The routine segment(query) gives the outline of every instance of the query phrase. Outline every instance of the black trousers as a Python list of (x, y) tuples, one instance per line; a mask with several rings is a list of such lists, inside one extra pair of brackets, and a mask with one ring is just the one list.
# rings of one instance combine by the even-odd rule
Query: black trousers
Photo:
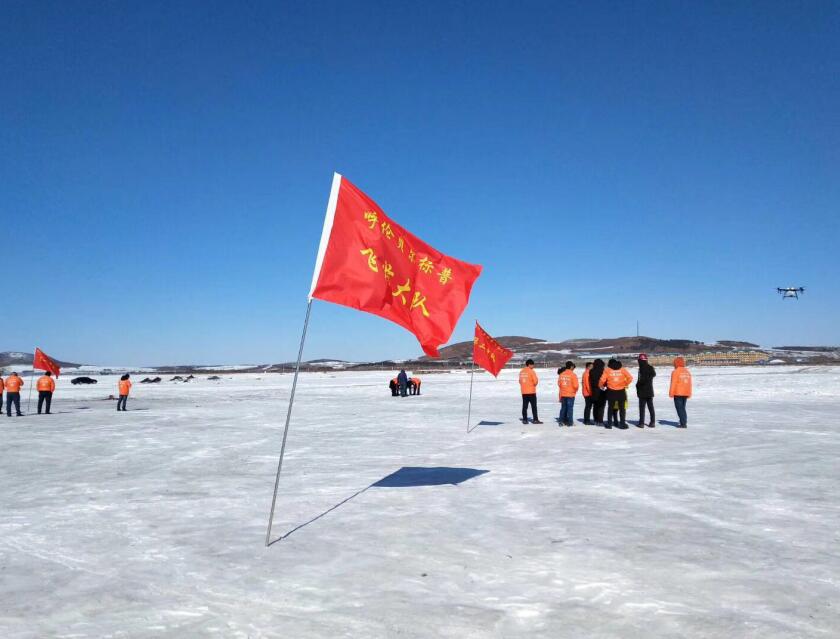
[(528, 407), (530, 404), (534, 422), (535, 421), (539, 421), (538, 416), (537, 410), (536, 393), (532, 394), (522, 394), (522, 419), (527, 421), (527, 413)]
[[(608, 423), (619, 424), (624, 424), (626, 420), (626, 410), (625, 403), (627, 399), (625, 390), (607, 390), (608, 411), (608, 415), (607, 419)], [(620, 423), (618, 420), (620, 415)]]
[(585, 403), (584, 412), (584, 423), (588, 424), (590, 421), (591, 414), (594, 403), (591, 396), (585, 396), (584, 399)]
[(12, 410), (12, 405), (14, 404), (16, 410), (16, 414), (21, 417), (20, 404), (20, 392), (7, 392), (6, 404), (7, 416), (11, 416)]
[(649, 424), (655, 424), (655, 412), (653, 404), (653, 398), (651, 397), (649, 398), (639, 398), (639, 404), (640, 424), (645, 424), (645, 418), (646, 406), (648, 410), (649, 408), (650, 418)]
[(129, 395), (119, 395), (117, 407), (117, 411), (125, 411), (126, 409), (126, 404), (128, 396)]
[(49, 414), (50, 413), (51, 401), (53, 395), (52, 391), (38, 391), (38, 401), (37, 410), (38, 414), (41, 414), (43, 405), (46, 404), (46, 413)]
[(604, 412), (607, 401), (606, 393), (602, 391), (598, 398), (593, 400), (593, 405), (594, 421), (597, 423), (604, 423)]
[(4, 393), (0, 392), (0, 414), (2, 414), (3, 408), (3, 394)]

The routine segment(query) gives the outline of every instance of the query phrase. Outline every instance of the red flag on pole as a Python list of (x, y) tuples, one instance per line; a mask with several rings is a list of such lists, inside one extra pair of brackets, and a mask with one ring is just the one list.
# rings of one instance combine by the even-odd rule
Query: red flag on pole
[(514, 354), (511, 350), (505, 348), (483, 330), (481, 326), (476, 321), (473, 351), (473, 359), (475, 363), (497, 377), (499, 373)]
[(472, 286), (481, 272), (482, 266), (467, 263), (441, 253), (406, 230), (385, 214), (375, 202), (341, 175), (335, 173), (309, 297), (347, 306), (383, 317), (402, 326), (414, 334), (427, 356), (438, 357), (438, 346), (448, 341), (468, 302)]
[(33, 369), (37, 369), (49, 371), (57, 377), (60, 375), (60, 368), (57, 362), (48, 356), (36, 347), (33, 362)]

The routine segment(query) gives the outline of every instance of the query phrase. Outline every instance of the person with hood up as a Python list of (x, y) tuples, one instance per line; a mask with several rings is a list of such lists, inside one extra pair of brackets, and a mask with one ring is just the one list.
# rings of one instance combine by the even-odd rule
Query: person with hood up
[[(619, 429), (627, 429), (626, 418), (626, 389), (634, 379), (627, 369), (623, 368), (621, 362), (616, 359), (609, 359), (608, 368), (602, 375), (599, 381), (599, 386), (606, 387), (606, 394), (608, 406), (607, 428), (611, 428), (613, 422)], [(620, 414), (620, 422), (617, 420)]]
[(132, 384), (130, 380), (130, 375), (126, 373), (127, 374), (122, 375), (118, 384), (118, 398), (117, 411), (126, 412), (126, 405)]
[(528, 423), (527, 411), (530, 404), (533, 417), (532, 423), (537, 424), (543, 424), (538, 418), (536, 395), (536, 390), (539, 380), (534, 368), (534, 360), (528, 359), (525, 367), (520, 370), (519, 376), (519, 380), (522, 398), (522, 421), (524, 425)]
[(650, 420), (647, 425), (651, 428), (655, 428), (655, 413), (653, 403), (654, 392), (653, 385), (653, 378), (657, 375), (653, 366), (649, 364), (647, 354), (641, 353), (638, 357), (638, 367), (639, 365), (638, 379), (636, 385), (637, 394), (639, 401), (639, 421), (636, 427), (644, 428), (646, 408), (650, 411)]
[(575, 397), (579, 387), (578, 379), (574, 372), (575, 364), (571, 361), (567, 361), (563, 369), (558, 369), (558, 382), (559, 394), (561, 405), (560, 415), (558, 420), (561, 425), (565, 424), (568, 427), (573, 426), (573, 413)]
[(674, 359), (674, 369), (671, 374), (671, 378), (669, 394), (674, 401), (675, 407), (678, 415), (680, 428), (687, 428), (687, 419), (686, 406), (687, 400), (692, 396), (692, 378), (691, 374), (686, 367), (685, 359), (681, 356)]
[(603, 359), (596, 359), (593, 364), (589, 373), (591, 395), (593, 408), (593, 418), (596, 425), (604, 425), (604, 410), (607, 402), (606, 393), (600, 381), (605, 369), (605, 365)]
[(6, 380), (5, 384), (6, 396), (6, 412), (7, 416), (11, 417), (12, 411), (12, 406), (14, 405), (17, 416), (22, 416), (20, 408), (20, 390), (24, 384), (17, 372), (13, 372)]
[(591, 413), (593, 404), (590, 375), (592, 364), (591, 362), (586, 362), (584, 371), (581, 376), (581, 382), (582, 394), (585, 402), (584, 413), (584, 425), (591, 425)]
[(405, 370), (401, 370), (397, 377), (399, 387), (400, 397), (406, 397), (407, 395), (408, 377)]

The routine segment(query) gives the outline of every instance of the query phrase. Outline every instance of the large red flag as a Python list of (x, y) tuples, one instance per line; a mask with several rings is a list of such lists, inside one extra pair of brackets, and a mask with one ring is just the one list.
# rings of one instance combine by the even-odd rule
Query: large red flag
[(60, 368), (57, 362), (48, 356), (36, 347), (33, 360), (33, 369), (37, 369), (49, 371), (57, 377), (60, 375)]
[(376, 203), (341, 175), (335, 173), (309, 297), (344, 305), (377, 315), (403, 326), (417, 337), (424, 352), (431, 357), (439, 357), (438, 347), (448, 341), (468, 302), (471, 289), (482, 268), (442, 254), (406, 230), (386, 215)]
[(473, 351), (473, 359), (475, 363), (497, 377), (499, 373), (514, 354), (513, 351), (507, 349), (502, 346), (487, 333), (483, 329), (476, 321)]

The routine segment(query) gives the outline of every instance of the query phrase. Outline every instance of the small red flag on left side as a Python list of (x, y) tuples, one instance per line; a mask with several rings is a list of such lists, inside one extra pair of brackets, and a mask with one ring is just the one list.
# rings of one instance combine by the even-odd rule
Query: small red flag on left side
[(38, 369), (48, 371), (58, 377), (60, 373), (60, 365), (38, 348), (36, 348), (33, 360), (33, 369)]
[(511, 350), (505, 348), (493, 338), (476, 322), (473, 351), (473, 359), (475, 363), (497, 377), (499, 373), (514, 354)]

